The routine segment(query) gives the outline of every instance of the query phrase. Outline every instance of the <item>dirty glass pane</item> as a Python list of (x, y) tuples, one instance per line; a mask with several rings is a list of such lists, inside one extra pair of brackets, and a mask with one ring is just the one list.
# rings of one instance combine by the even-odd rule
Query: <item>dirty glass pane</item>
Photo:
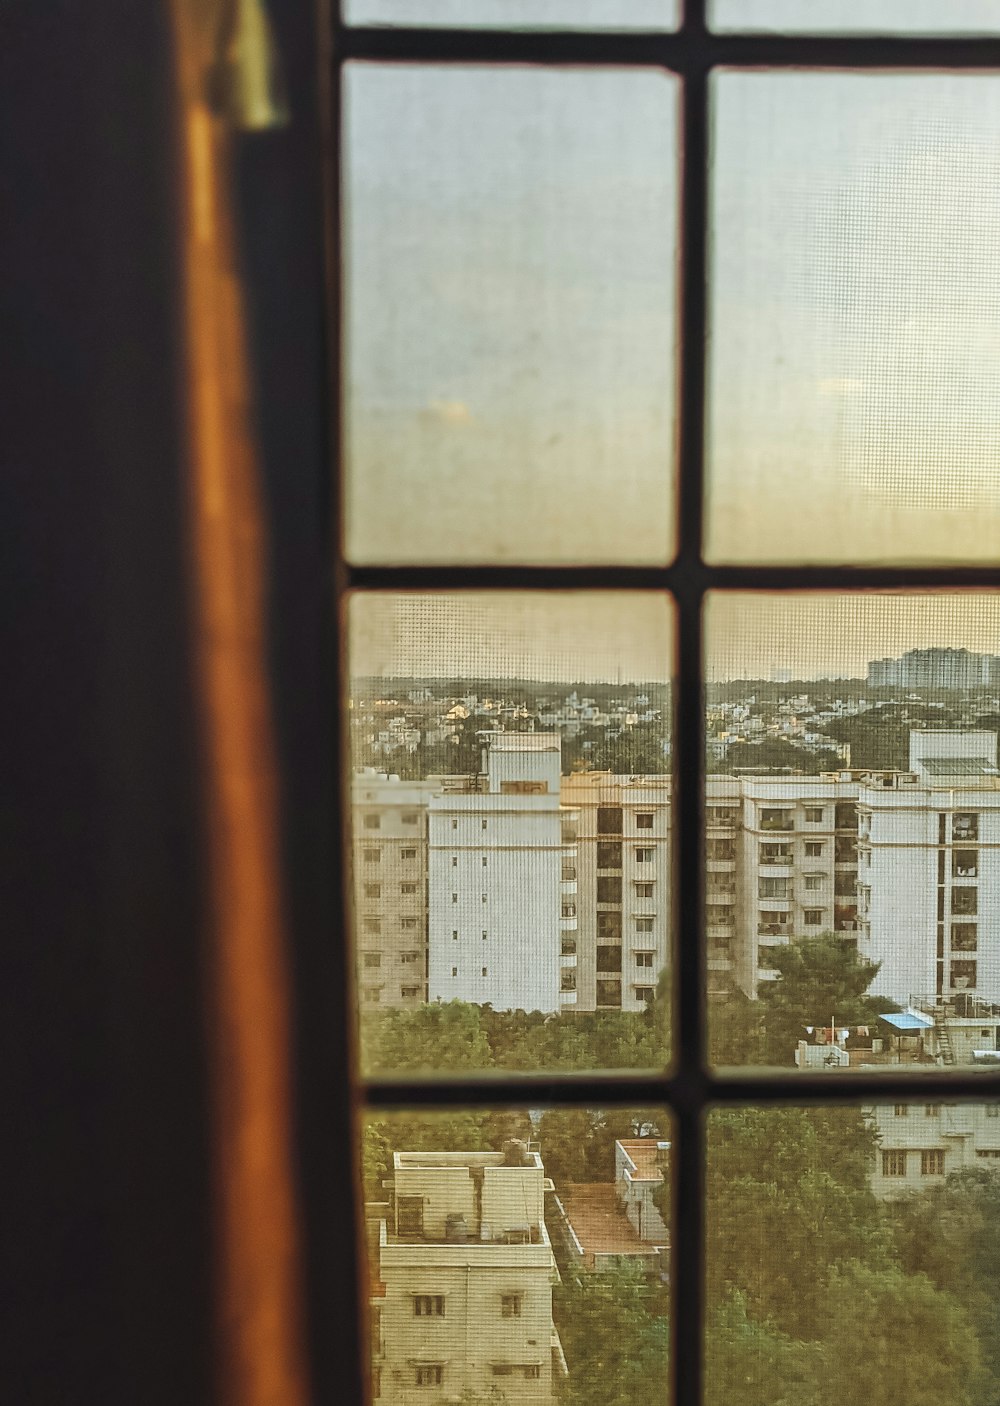
[(363, 1064), (369, 1072), (414, 1074), (463, 1069), (534, 1072), (663, 1066), (667, 1056), (672, 929), (671, 718), (672, 622), (666, 597), (649, 593), (472, 593), (442, 595), (357, 594), (350, 599), (350, 728), (356, 960)]
[(439, 1113), (409, 1110), (371, 1111), (362, 1122), (362, 1166), (373, 1398), (388, 1402), (548, 1403), (563, 1400), (582, 1406), (619, 1406), (638, 1401), (665, 1404), (668, 1398), (668, 1261), (670, 1237), (670, 1121), (661, 1109), (544, 1109), (528, 1111), (497, 1108)]
[(1000, 1387), (1000, 1328), (993, 1304), (1000, 1251), (1000, 1110), (996, 1103), (909, 1103), (893, 1105), (842, 1105), (718, 1108), (707, 1118), (705, 1402), (712, 1406), (739, 1401), (749, 1406), (831, 1401), (856, 1406), (875, 1401), (916, 1402), (992, 1400)]
[(708, 506), (708, 554), (715, 560), (793, 562), (993, 562), (1000, 550), (1000, 479), (995, 470), (1000, 411), (996, 330), (1000, 303), (1000, 80), (984, 74), (723, 72), (714, 83)]
[(352, 24), (443, 26), (486, 28), (593, 30), (673, 30), (679, 21), (679, 0), (344, 0), (345, 19)]
[(774, 32), (832, 34), (988, 35), (1000, 32), (1000, 12), (995, 0), (709, 0), (709, 23), (716, 31)]
[(1000, 595), (985, 593), (715, 593), (706, 606), (706, 908), (711, 1058), (720, 1065), (760, 1065), (839, 1073), (888, 1066), (921, 1072), (989, 1063), (1000, 1033)]
[(671, 549), (673, 510), (677, 81), (659, 72), (348, 66), (346, 73), (346, 545), (349, 558), (367, 563), (662, 563)]

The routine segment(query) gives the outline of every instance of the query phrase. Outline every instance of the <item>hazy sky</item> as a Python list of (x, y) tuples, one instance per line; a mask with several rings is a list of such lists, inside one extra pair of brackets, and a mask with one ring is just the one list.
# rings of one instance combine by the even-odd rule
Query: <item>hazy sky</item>
[[(426, 676), (526, 676), (540, 679), (667, 680), (673, 672), (673, 616), (663, 597), (652, 593), (519, 593), (442, 595), (354, 595), (349, 615), (351, 673)], [(717, 593), (709, 599), (705, 620), (707, 676), (711, 678), (766, 677), (786, 669), (795, 677), (863, 676), (869, 659), (898, 655), (911, 648), (943, 644), (1000, 654), (1000, 597), (980, 592), (929, 594), (867, 593), (842, 595)]]

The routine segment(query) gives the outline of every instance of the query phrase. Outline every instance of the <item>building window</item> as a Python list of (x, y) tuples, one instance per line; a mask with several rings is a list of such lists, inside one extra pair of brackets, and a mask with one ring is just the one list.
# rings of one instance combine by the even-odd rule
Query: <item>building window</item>
[(975, 915), (978, 910), (978, 889), (973, 886), (962, 886), (952, 888), (952, 901), (951, 908), (953, 914), (964, 915)]
[(418, 1366), (415, 1370), (415, 1382), (418, 1387), (426, 1387), (441, 1386), (443, 1382), (443, 1366), (435, 1364)]
[(501, 1295), (501, 1314), (503, 1318), (521, 1317), (522, 1313), (522, 1306), (523, 1296), (519, 1293), (509, 1293)]
[(1000, 1117), (1000, 1104), (994, 1103), (986, 1103), (985, 1108), (986, 1116), (994, 1118)]
[(457, 941), (459, 937), (459, 930), (452, 930), (452, 940)]
[(364, 894), (366, 898), (379, 898), (381, 895), (381, 883), (367, 882), (364, 886)]
[(654, 859), (655, 851), (652, 847), (644, 847), (640, 848), (636, 848), (635, 854), (637, 863), (652, 863)]
[(898, 1104), (894, 1106), (893, 1112), (895, 1117), (900, 1118), (907, 1117), (909, 1113), (909, 1104)]
[(954, 990), (958, 991), (975, 989), (977, 984), (977, 962), (972, 960), (956, 960), (951, 963), (951, 985)]
[(954, 878), (976, 878), (978, 873), (978, 850), (954, 849), (952, 859), (952, 872)]
[(457, 892), (453, 892), (451, 898), (452, 904), (458, 904), (458, 896)]
[(366, 951), (363, 955), (363, 964), (365, 968), (379, 968), (381, 965), (381, 959), (382, 955), (380, 952)]
[(925, 1105), (924, 1112), (925, 1117), (934, 1118), (938, 1117), (940, 1115), (941, 1105), (937, 1104), (931, 1104), (929, 1105)]
[(381, 825), (381, 817), (377, 814), (373, 814), (369, 813), (364, 816), (363, 821), (364, 828), (369, 829), (379, 829)]
[(805, 821), (812, 824), (822, 823), (823, 817), (823, 811), (822, 807), (814, 806), (805, 806)]
[(418, 814), (415, 812), (403, 812), (401, 816), (401, 823), (408, 825), (413, 825), (418, 823)]
[(457, 966), (453, 966), (451, 970), (451, 974), (453, 978), (458, 976), (458, 970)]
[(417, 894), (417, 884), (414, 882), (402, 882), (400, 885), (400, 892), (405, 895)]
[(645, 812), (636, 813), (636, 829), (653, 829), (654, 819), (653, 813)]
[(653, 968), (654, 953), (651, 951), (641, 951), (636, 954), (636, 965), (641, 968)]
[(952, 950), (962, 952), (975, 952), (977, 948), (977, 928), (975, 924), (967, 923), (952, 924)]
[(400, 918), (400, 927), (404, 930), (412, 930), (416, 929), (418, 922), (417, 918), (409, 916), (405, 916)]
[(975, 813), (956, 813), (953, 818), (952, 829), (952, 841), (962, 841), (979, 840), (979, 815)]
[(806, 858), (821, 858), (823, 851), (823, 843), (818, 841), (806, 841), (804, 848)]
[(402, 985), (400, 988), (400, 994), (402, 999), (411, 999), (417, 997), (419, 993), (419, 987), (415, 985)]
[(907, 1155), (905, 1151), (882, 1151), (882, 1176), (887, 1177), (905, 1177), (907, 1170)]
[(597, 834), (614, 834), (621, 835), (623, 831), (622, 811), (621, 807), (598, 807), (597, 814)]
[(790, 884), (788, 879), (776, 877), (761, 877), (758, 881), (758, 897), (765, 898), (787, 899), (790, 895)]
[(561, 905), (561, 916), (566, 919), (574, 918), (576, 915), (576, 905), (574, 901), (564, 900)]
[(571, 992), (576, 991), (577, 987), (576, 980), (576, 971), (572, 969), (563, 969), (560, 974), (560, 989), (564, 992)]
[(571, 956), (576, 955), (577, 949), (577, 945), (576, 938), (567, 934), (563, 934), (561, 938), (561, 956)]
[(487, 856), (483, 856), (481, 861), (482, 867), (487, 867), (488, 859), (487, 861)]
[(486, 831), (488, 826), (488, 822), (486, 819), (482, 819), (481, 824), (481, 830)]
[(822, 880), (822, 876), (816, 875), (807, 875), (804, 879), (804, 888), (808, 891), (815, 891), (821, 888)]
[(451, 829), (456, 832), (458, 828), (458, 823), (457, 819), (451, 819)]
[(377, 934), (381, 932), (381, 919), (368, 917), (363, 920), (363, 929), (366, 933)]
[(648, 985), (636, 985), (635, 990), (636, 999), (648, 1004), (654, 999), (655, 991), (653, 987)]
[(804, 912), (804, 922), (805, 926), (821, 926), (823, 919), (823, 912), (819, 909), (806, 909)]
[(609, 877), (598, 877), (597, 882), (596, 895), (598, 903), (621, 903), (621, 878)]
[(921, 1176), (940, 1176), (944, 1175), (945, 1154), (943, 1149), (931, 1149), (921, 1151)]
[(378, 849), (366, 848), (363, 852), (363, 859), (365, 863), (375, 863), (380, 862), (382, 852)]
[(453, 855), (451, 860), (451, 864), (453, 868), (457, 868), (458, 864), (458, 859), (457, 855)]
[(654, 893), (654, 885), (652, 881), (635, 881), (634, 885), (636, 898), (652, 898)]
[(401, 861), (411, 861), (415, 860), (417, 856), (417, 852), (415, 848), (403, 848), (401, 851)]
[(407, 951), (400, 954), (400, 960), (402, 964), (413, 964), (419, 961), (420, 953), (416, 951)]
[(635, 928), (637, 933), (653, 933), (655, 920), (654, 916), (641, 916), (635, 918)]
[(794, 828), (794, 820), (791, 810), (773, 808), (762, 808), (761, 813), (761, 828), (765, 830), (791, 832)]
[(622, 866), (622, 847), (620, 843), (605, 841), (598, 841), (596, 848), (596, 864), (598, 869), (609, 869), (620, 870)]
[(380, 988), (376, 986), (367, 986), (362, 988), (363, 999), (366, 1003), (373, 1004), (380, 1002)]

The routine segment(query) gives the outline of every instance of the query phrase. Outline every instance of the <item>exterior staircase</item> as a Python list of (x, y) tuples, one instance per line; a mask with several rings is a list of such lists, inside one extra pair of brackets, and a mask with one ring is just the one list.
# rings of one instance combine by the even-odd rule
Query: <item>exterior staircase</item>
[(947, 1066), (955, 1065), (955, 1055), (943, 1007), (937, 1006), (934, 1009), (934, 1026), (939, 1050), (941, 1054), (943, 1064)]

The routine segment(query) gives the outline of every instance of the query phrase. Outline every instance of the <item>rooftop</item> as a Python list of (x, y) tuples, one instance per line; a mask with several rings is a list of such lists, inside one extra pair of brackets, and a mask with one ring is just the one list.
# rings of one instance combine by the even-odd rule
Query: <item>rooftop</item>
[(988, 757), (925, 757), (920, 760), (920, 766), (929, 776), (940, 776), (949, 775), (960, 776), (997, 775), (998, 770)]
[(594, 1268), (597, 1257), (631, 1255), (650, 1259), (655, 1252), (651, 1246), (640, 1238), (618, 1201), (614, 1183), (570, 1183), (558, 1194), (566, 1219), (576, 1239), (587, 1267)]
[(630, 1160), (635, 1170), (634, 1179), (660, 1182), (663, 1178), (663, 1161), (670, 1148), (670, 1142), (649, 1138), (620, 1139), (619, 1144)]

